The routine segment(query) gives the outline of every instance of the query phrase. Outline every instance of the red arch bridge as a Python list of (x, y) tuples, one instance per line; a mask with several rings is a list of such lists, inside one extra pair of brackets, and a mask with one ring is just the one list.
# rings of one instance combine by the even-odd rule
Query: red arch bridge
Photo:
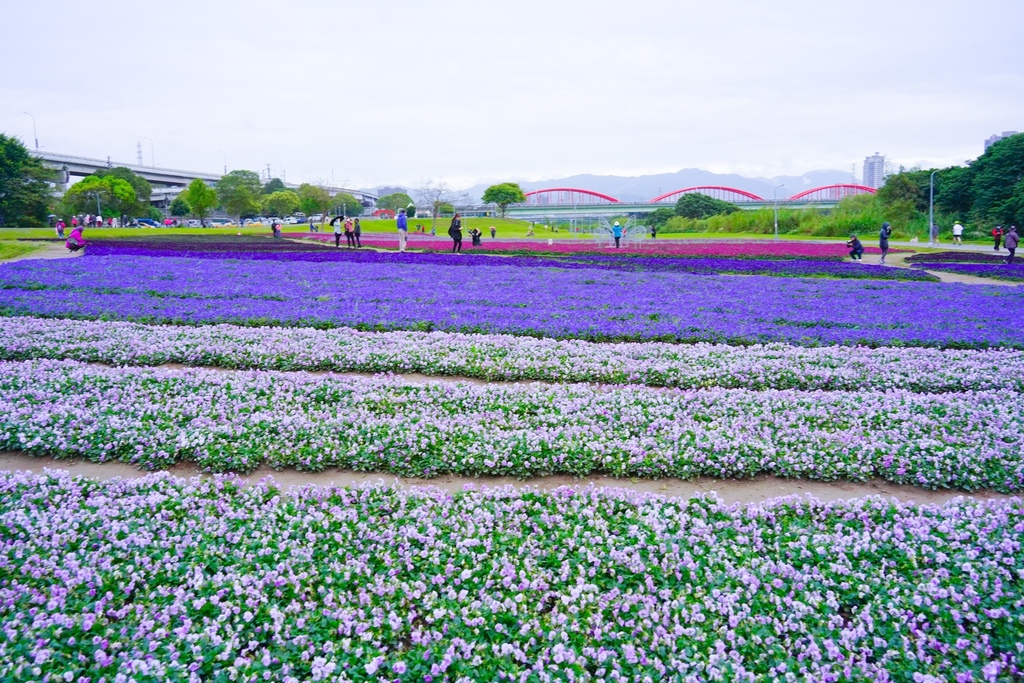
[[(579, 188), (558, 187), (536, 190), (525, 193), (526, 199), (527, 206), (567, 205), (625, 204), (618, 199), (603, 193)], [(694, 186), (671, 191), (648, 200), (646, 204), (674, 203), (683, 195), (691, 193), (700, 193), (718, 199), (738, 204), (753, 202), (764, 204), (773, 201), (741, 189), (724, 186)], [(852, 184), (834, 184), (805, 190), (786, 198), (779, 198), (778, 202), (835, 202), (845, 197), (863, 194), (874, 194), (877, 190), (867, 186)]]
[[(777, 203), (771, 198), (764, 198), (745, 190), (723, 186), (694, 186), (671, 191), (645, 201), (624, 201), (610, 195), (582, 188), (562, 187), (546, 188), (525, 193), (526, 203), (508, 206), (508, 216), (531, 220), (539, 220), (588, 216), (617, 216), (650, 212), (653, 208), (673, 206), (681, 196), (691, 193), (700, 193), (732, 203), (742, 209), (753, 210), (772, 206)], [(835, 184), (808, 189), (788, 197), (778, 197), (777, 205), (788, 208), (829, 208), (834, 206), (844, 197), (863, 194), (875, 194), (874, 188), (853, 184)]]

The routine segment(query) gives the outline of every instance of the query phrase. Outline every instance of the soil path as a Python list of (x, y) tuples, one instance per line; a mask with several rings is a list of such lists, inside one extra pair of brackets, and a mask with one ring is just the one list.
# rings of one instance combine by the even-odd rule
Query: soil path
[[(413, 487), (436, 487), (449, 492), (458, 492), (469, 486), (482, 487), (512, 486), (518, 488), (535, 487), (545, 491), (565, 486), (579, 490), (592, 485), (598, 488), (617, 488), (683, 498), (715, 492), (727, 503), (758, 503), (784, 496), (811, 496), (822, 501), (836, 501), (879, 496), (916, 504), (942, 504), (961, 496), (982, 500), (1020, 500), (1020, 496), (1011, 496), (989, 491), (935, 491), (911, 486), (894, 484), (878, 479), (860, 483), (848, 482), (822, 482), (781, 478), (763, 475), (745, 480), (700, 478), (689, 481), (671, 478), (658, 480), (638, 479), (620, 479), (608, 476), (575, 477), (558, 475), (519, 480), (508, 477), (467, 477), (447, 475), (432, 479), (406, 478), (388, 474), (333, 469), (320, 472), (306, 472), (290, 469), (276, 471), (268, 467), (262, 467), (241, 478), (250, 485), (269, 478), (283, 488), (306, 486), (353, 486), (380, 483), (403, 489)], [(136, 479), (152, 474), (120, 462), (101, 463), (36, 457), (14, 452), (0, 452), (0, 472), (30, 471), (40, 473), (45, 469), (66, 471), (72, 475), (105, 481), (117, 478)], [(193, 464), (181, 463), (166, 471), (179, 478), (210, 477)]]

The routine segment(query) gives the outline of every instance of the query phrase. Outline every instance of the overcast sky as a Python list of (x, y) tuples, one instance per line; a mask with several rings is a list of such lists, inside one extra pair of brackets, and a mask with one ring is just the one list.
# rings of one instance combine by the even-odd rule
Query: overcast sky
[(147, 163), (207, 172), (241, 168), (285, 172), (288, 182), (329, 181), (356, 187), (444, 180), (455, 188), (493, 180), (540, 180), (580, 173), (635, 175), (691, 168), (769, 176), (827, 168), (849, 170), (877, 150), (899, 165), (948, 165), (977, 157), (991, 133), (1024, 129), (1024, 1), (814, 0), (621, 1), (341, 0), (223, 0), (160, 2), (37, 0), (5, 3), (0, 48), (0, 131), (33, 145), (32, 112), (41, 146), (50, 151), (134, 162), (139, 141)]

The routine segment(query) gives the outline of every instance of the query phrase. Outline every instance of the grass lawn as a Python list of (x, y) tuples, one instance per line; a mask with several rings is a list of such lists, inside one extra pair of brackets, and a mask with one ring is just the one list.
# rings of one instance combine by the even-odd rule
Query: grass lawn
[(0, 242), (0, 260), (4, 260), (24, 255), (33, 252), (41, 247), (35, 245), (5, 240)]

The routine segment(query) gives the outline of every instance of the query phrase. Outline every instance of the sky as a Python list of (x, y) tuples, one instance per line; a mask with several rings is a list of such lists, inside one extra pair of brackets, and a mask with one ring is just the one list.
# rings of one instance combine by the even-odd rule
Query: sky
[(249, 168), (294, 182), (320, 182), (359, 188), (444, 182), (456, 189), (482, 182), (536, 181), (582, 173), (631, 176), (693, 168), (752, 176), (797, 175), (817, 169), (854, 170), (859, 178), (864, 158), (877, 152), (905, 167), (959, 165), (981, 154), (985, 137), (1007, 130), (1024, 131), (1024, 1), (824, 0), (631, 0), (565, 0), (494, 2), (451, 0), (228, 0), (163, 2), (36, 0), (6, 3), (0, 54), (0, 132), (53, 152), (135, 162), (140, 141), (145, 164), (205, 172)]

